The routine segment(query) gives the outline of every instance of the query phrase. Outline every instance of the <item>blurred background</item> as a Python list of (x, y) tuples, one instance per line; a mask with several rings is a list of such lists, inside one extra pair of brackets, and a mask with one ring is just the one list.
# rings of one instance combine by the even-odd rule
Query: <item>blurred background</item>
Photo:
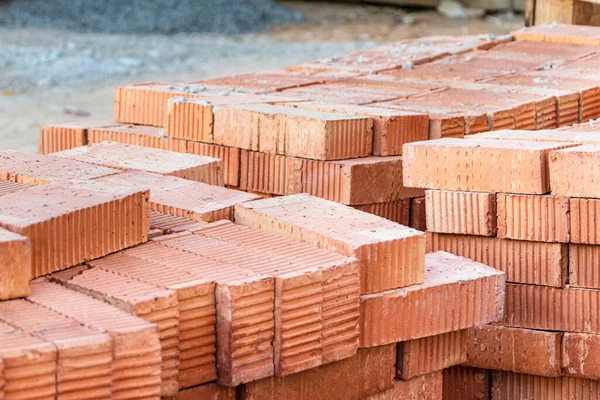
[(329, 57), (384, 43), (431, 35), (457, 35), (504, 34), (523, 26), (523, 4), (512, 0), (381, 0), (377, 3), (353, 1), (185, 0), (0, 0), (0, 149), (11, 148), (35, 152), (39, 125), (81, 119), (105, 120), (112, 118), (113, 86), (121, 84), (149, 81), (171, 83), (190, 81), (211, 77), (279, 68), (291, 64)]

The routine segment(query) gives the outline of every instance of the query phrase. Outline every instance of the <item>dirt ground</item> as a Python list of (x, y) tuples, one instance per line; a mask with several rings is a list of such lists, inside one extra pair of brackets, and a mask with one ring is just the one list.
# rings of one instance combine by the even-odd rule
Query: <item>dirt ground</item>
[(39, 126), (43, 124), (88, 119), (98, 120), (111, 119), (113, 87), (120, 84), (149, 81), (175, 83), (196, 80), (209, 77), (279, 68), (283, 66), (345, 53), (377, 44), (429, 35), (494, 33), (500, 35), (523, 26), (523, 16), (510, 13), (493, 14), (480, 19), (464, 20), (453, 20), (443, 17), (431, 10), (406, 10), (393, 7), (287, 1), (280, 3), (304, 14), (305, 22), (276, 26), (268, 32), (231, 36), (198, 34), (178, 35), (120, 35), (76, 33), (56, 30), (0, 29), (0, 149), (11, 148), (35, 152)]

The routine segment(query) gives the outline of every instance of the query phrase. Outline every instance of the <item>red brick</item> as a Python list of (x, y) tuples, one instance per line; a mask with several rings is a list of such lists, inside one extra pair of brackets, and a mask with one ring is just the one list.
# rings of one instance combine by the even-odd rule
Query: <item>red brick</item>
[(192, 221), (201, 221), (210, 222), (222, 219), (233, 219), (233, 208), (235, 204), (253, 200), (259, 198), (259, 196), (239, 191), (174, 177), (136, 171), (130, 171), (95, 180), (95, 182), (140, 190), (150, 188), (150, 209), (169, 215), (184, 217)]
[(148, 191), (110, 186), (100, 187), (92, 181), (88, 181), (75, 184), (53, 184), (34, 187), (3, 196), (0, 205), (0, 227), (7, 229), (29, 238), (32, 251), (31, 260), (31, 278), (36, 277), (73, 266), (87, 260), (96, 258), (142, 242), (147, 241), (148, 225)]
[(437, 190), (427, 190), (425, 193), (425, 199), (427, 222), (427, 231), (443, 233), (449, 233), (490, 236), (495, 236), (496, 232), (496, 196), (492, 193), (460, 192)]
[(534, 242), (511, 240), (478, 236), (444, 234), (428, 233), (428, 251), (444, 251), (463, 256), (505, 272), (507, 281), (559, 287), (565, 286), (567, 280), (568, 248), (566, 244)]
[(576, 134), (566, 131), (560, 130), (540, 130), (536, 131), (524, 130), (501, 130), (486, 132), (468, 136), (467, 139), (472, 139), (477, 140), (484, 139), (507, 140), (521, 140), (547, 142), (557, 142), (576, 143), (580, 141), (583, 142), (587, 139), (594, 141), (593, 137), (596, 136), (596, 143), (600, 141), (600, 136), (596, 135)]
[(76, 321), (43, 307), (24, 300), (0, 302), (0, 320), (54, 345), (57, 351), (57, 398), (69, 398), (90, 399), (107, 398), (111, 396), (112, 354), (112, 341), (109, 335), (82, 326)]
[(493, 383), (492, 394), (492, 400), (555, 400), (568, 399), (573, 400), (596, 399), (600, 397), (600, 382), (591, 380), (568, 377), (553, 377), (553, 378), (507, 372), (494, 371), (492, 379)]
[[(517, 195), (499, 193), (497, 197), (498, 217), (498, 237), (532, 241), (555, 242), (568, 243), (570, 239), (570, 232), (569, 213), (569, 199), (565, 197)], [(571, 220), (574, 218), (571, 212)]]
[(376, 216), (369, 214), (335, 203), (306, 195), (296, 195), (278, 198), (260, 200), (235, 207), (235, 222), (278, 234), (348, 256), (354, 256), (361, 261), (361, 293), (372, 293), (422, 282), (425, 240), (424, 234)]
[(91, 129), (114, 126), (119, 124), (112, 121), (88, 121), (84, 122), (75, 122), (59, 124), (43, 125), (40, 129), (40, 135), (38, 141), (38, 154), (48, 154), (73, 148), (86, 145), (88, 142), (88, 136)]
[(223, 400), (236, 400), (236, 392), (235, 388), (221, 386), (215, 383), (209, 383), (207, 384), (181, 390), (177, 394), (172, 400), (196, 400), (200, 399)]
[[(360, 86), (338, 83), (334, 85), (330, 84), (323, 84), (284, 90), (283, 94), (287, 96), (292, 96), (295, 98), (300, 98), (305, 101), (311, 101), (333, 103), (339, 103), (351, 105), (373, 105), (380, 102), (402, 99), (422, 93), (424, 89), (418, 88), (411, 88), (407, 87), (403, 88), (377, 87)], [(285, 102), (285, 99), (280, 100)]]
[(491, 400), (491, 380), (490, 371), (481, 369), (463, 366), (454, 366), (443, 370), (443, 400), (461, 400), (465, 399), (480, 400)]
[(78, 321), (82, 325), (109, 334), (113, 341), (113, 357), (114, 361), (112, 372), (112, 399), (137, 399), (143, 396), (149, 398), (159, 398), (161, 381), (160, 376), (160, 347), (158, 331), (156, 325), (130, 315), (112, 306), (45, 280), (41, 279), (31, 283), (31, 294), (28, 300)]
[(27, 188), (31, 186), (29, 185), (8, 181), (0, 180), (0, 196), (19, 191)]
[(223, 178), (222, 161), (211, 157), (205, 157), (192, 154), (184, 154), (146, 147), (109, 142), (103, 142), (52, 154), (57, 157), (85, 162), (126, 171), (132, 170), (141, 171), (173, 176), (209, 184), (223, 186)]
[(573, 44), (596, 46), (600, 45), (600, 32), (597, 27), (593, 27), (563, 24), (553, 24), (541, 24), (511, 32), (515, 39), (520, 40)]
[(465, 365), (481, 368), (502, 370), (544, 376), (561, 376), (561, 347), (562, 333), (539, 331), (498, 326), (483, 326), (470, 330), (466, 339), (467, 347), (467, 360)]
[(88, 135), (88, 143), (100, 143), (104, 141), (108, 141), (160, 149), (170, 151), (185, 153), (187, 144), (185, 140), (164, 137), (164, 129), (155, 127), (136, 125), (119, 125), (112, 127), (106, 127), (90, 129)]
[(600, 289), (600, 274), (598, 268), (600, 265), (600, 246), (591, 245), (569, 244), (569, 283), (571, 286), (578, 287)]
[(170, 215), (155, 211), (150, 211), (149, 215), (150, 221), (150, 231), (156, 230), (160, 230), (160, 235), (164, 234), (166, 235), (186, 231), (191, 231), (200, 228), (205, 222), (201, 222), (191, 221), (187, 218)]
[(467, 359), (467, 344), (466, 340), (467, 330), (459, 330), (438, 335), (421, 338), (398, 343), (397, 370), (397, 379), (409, 380), (415, 377), (420, 376), (445, 369), (452, 366), (464, 363)]
[(598, 228), (595, 221), (600, 217), (600, 200), (590, 199), (583, 199), (569, 198), (570, 208), (571, 243), (596, 244), (600, 244), (600, 225)]
[(415, 400), (437, 400), (442, 398), (443, 392), (443, 380), (442, 371), (416, 377), (406, 381), (397, 381), (392, 389), (388, 391), (383, 392), (364, 398), (368, 400), (394, 400), (398, 399)]
[(0, 300), (5, 300), (22, 297), (29, 295), (29, 281), (31, 277), (32, 264), (31, 259), (31, 248), (30, 241), (25, 237), (0, 228)]
[(56, 398), (57, 351), (53, 344), (46, 342), (10, 325), (0, 321), (0, 357), (3, 361), (4, 367), (4, 389), (0, 391), (4, 399), (21, 398), (52, 399)]
[(408, 225), (409, 226), (420, 231), (427, 231), (426, 222), (426, 210), (425, 197), (419, 197), (417, 198), (411, 198), (410, 213), (410, 221)]
[(405, 144), (403, 154), (403, 172), (404, 184), (410, 187), (418, 187), (436, 189), (533, 194), (544, 194), (550, 192), (550, 180), (548, 176), (548, 152), (569, 146), (567, 144), (518, 141), (440, 139), (432, 141)]
[(344, 159), (371, 155), (373, 137), (372, 130), (373, 122), (371, 118), (335, 113), (331, 113), (262, 104), (253, 105), (233, 105), (214, 109), (214, 139), (216, 144), (245, 149), (322, 160)]
[(221, 159), (223, 164), (224, 184), (230, 186), (236, 186), (240, 185), (240, 149), (221, 146), (213, 144), (200, 143), (188, 141), (187, 144), (187, 153), (216, 158)]
[(482, 264), (443, 252), (439, 252), (426, 255), (425, 272), (425, 283), (389, 291), (361, 296), (361, 347), (368, 347), (432, 336), (493, 322), (502, 318), (504, 306), (504, 274)]
[(565, 333), (562, 342), (562, 366), (566, 375), (579, 378), (596, 379), (600, 379), (599, 366), (600, 368), (600, 352), (598, 351), (600, 344), (600, 336), (589, 334)]
[(550, 181), (552, 190), (552, 194), (559, 196), (582, 197), (597, 197), (598, 195), (595, 185), (591, 185), (590, 182), (597, 182), (600, 178), (600, 168), (598, 168), (598, 158), (600, 154), (600, 146), (594, 145), (584, 145), (575, 147), (551, 152), (549, 158), (550, 162)]
[[(296, 158), (282, 155), (241, 150), (241, 160), (239, 186), (240, 190), (280, 195), (290, 194), (293, 190), (294, 169)], [(327, 165), (322, 162), (315, 161), (315, 163)]]
[(514, 58), (519, 59), (525, 58), (534, 59), (538, 62), (545, 63), (549, 62), (560, 63), (570, 60), (575, 60), (586, 56), (596, 52), (596, 48), (592, 46), (586, 46), (567, 44), (562, 43), (538, 42), (523, 40), (519, 40), (496, 46), (491, 50), (490, 55), (502, 58), (504, 57), (512, 59)]
[(402, 199), (393, 201), (379, 203), (375, 203), (363, 205), (356, 205), (352, 208), (365, 212), (376, 215), (378, 216), (406, 226), (410, 226), (410, 209), (411, 199)]

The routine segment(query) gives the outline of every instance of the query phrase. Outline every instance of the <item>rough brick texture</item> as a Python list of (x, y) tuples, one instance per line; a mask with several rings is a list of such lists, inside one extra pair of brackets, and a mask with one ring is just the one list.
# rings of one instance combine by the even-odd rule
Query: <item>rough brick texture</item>
[(32, 265), (31, 248), (30, 241), (25, 237), (0, 228), (0, 300), (7, 300), (27, 296), (29, 293), (29, 281), (31, 277)]
[(416, 198), (410, 198), (410, 221), (408, 225), (409, 226), (420, 231), (427, 231), (426, 222), (426, 206), (425, 197), (420, 197)]
[(493, 371), (492, 376), (493, 387), (492, 390), (492, 399), (495, 400), (558, 400), (565, 399), (580, 400), (595, 399), (600, 396), (600, 381), (581, 379), (569, 377), (553, 377), (553, 378), (499, 371)]
[(217, 158), (222, 160), (223, 166), (224, 184), (230, 186), (236, 186), (240, 185), (240, 149), (216, 145), (214, 144), (201, 143), (188, 141), (187, 144), (187, 153)]
[(464, 399), (481, 400), (491, 400), (490, 391), (491, 393), (491, 374), (489, 370), (482, 369), (463, 366), (454, 366), (443, 370), (443, 395), (441, 398), (445, 400), (460, 400)]
[(415, 400), (434, 400), (441, 399), (443, 395), (443, 380), (442, 371), (416, 377), (405, 381), (404, 380), (395, 382), (394, 387), (390, 390), (367, 397), (364, 399), (371, 400), (394, 400), (398, 399)]
[(600, 158), (600, 146), (596, 145), (584, 145), (558, 151), (550, 152), (550, 177), (552, 192), (553, 195), (575, 197), (586, 197), (593, 198), (598, 197), (598, 192), (594, 185), (588, 184), (591, 182), (596, 182), (600, 181), (600, 169), (598, 161)]
[(221, 386), (215, 383), (211, 383), (202, 385), (191, 388), (180, 390), (172, 400), (196, 400), (200, 399), (223, 400), (236, 400), (236, 389), (228, 387)]
[(600, 200), (593, 199), (569, 198), (570, 209), (571, 243), (593, 244), (596, 245), (600, 244), (600, 224), (595, 223), (600, 219)]
[(164, 132), (163, 128), (145, 126), (131, 125), (119, 125), (112, 127), (105, 127), (90, 129), (88, 133), (88, 143), (100, 143), (106, 141), (142, 146), (177, 152), (186, 153), (187, 144), (185, 140), (164, 137)]
[(97, 128), (101, 128), (114, 126), (119, 124), (112, 121), (88, 121), (84, 122), (76, 122), (59, 124), (43, 125), (40, 129), (40, 133), (38, 141), (38, 154), (48, 154), (73, 148), (86, 145), (88, 142), (88, 137), (90, 130)]
[(426, 215), (427, 221), (427, 231), (433, 232), (491, 236), (495, 236), (496, 232), (496, 196), (491, 193), (461, 192), (438, 190), (427, 190), (425, 193)]
[(600, 265), (600, 246), (590, 245), (569, 244), (569, 283), (571, 286), (589, 288), (600, 289), (600, 273), (599, 269)]

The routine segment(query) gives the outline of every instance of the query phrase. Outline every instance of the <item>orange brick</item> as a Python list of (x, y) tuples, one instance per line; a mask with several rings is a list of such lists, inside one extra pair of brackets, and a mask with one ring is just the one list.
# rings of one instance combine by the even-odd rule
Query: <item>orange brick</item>
[(596, 144), (600, 143), (600, 135), (594, 126), (593, 131), (584, 131), (583, 128), (577, 126), (575, 127), (570, 127), (569, 130), (565, 128), (554, 130), (524, 131), (525, 130), (503, 130), (480, 133), (476, 135), (467, 136), (468, 139), (486, 139), (509, 140), (522, 140), (548, 142), (562, 142), (578, 144)]
[(564, 24), (548, 23), (525, 28), (511, 32), (515, 39), (539, 42), (547, 42), (596, 46), (600, 45), (600, 33), (598, 27), (592, 27)]
[(425, 237), (423, 233), (394, 223), (385, 219), (325, 200), (305, 195), (296, 195), (284, 197), (260, 200), (235, 207), (235, 222), (278, 234), (348, 256), (354, 256), (361, 261), (361, 293), (372, 293), (422, 282), (425, 244)]
[(565, 333), (562, 342), (562, 366), (566, 375), (579, 378), (596, 379), (600, 379), (599, 366), (600, 368), (600, 353), (598, 350), (600, 343), (600, 336), (593, 334)]
[(600, 146), (594, 145), (584, 145), (558, 151), (550, 152), (550, 178), (552, 194), (559, 196), (580, 197), (598, 197), (598, 193), (590, 182), (597, 182), (600, 178), (600, 172), (597, 161), (600, 154)]
[(169, 175), (214, 185), (223, 186), (223, 178), (222, 161), (211, 157), (205, 157), (192, 154), (184, 154), (139, 146), (122, 144), (113, 142), (103, 142), (52, 154), (57, 157), (85, 162), (126, 171), (131, 170), (150, 172), (165, 175)]
[(164, 137), (164, 131), (162, 128), (137, 125), (117, 125), (119, 126), (96, 128), (90, 129), (88, 135), (88, 143), (100, 143), (104, 141), (108, 141), (160, 149), (170, 151), (185, 153), (187, 144), (185, 140), (176, 139)]
[(443, 233), (449, 233), (490, 236), (495, 236), (496, 232), (496, 198), (495, 194), (489, 193), (461, 192), (438, 190), (427, 190), (425, 193), (425, 199), (427, 223), (427, 231)]
[(236, 392), (235, 388), (221, 386), (215, 383), (209, 383), (207, 384), (181, 390), (174, 396), (173, 400), (196, 400), (200, 399), (223, 400), (236, 400)]
[(361, 347), (368, 347), (432, 336), (493, 322), (502, 318), (504, 306), (504, 274), (491, 268), (464, 258), (441, 252), (426, 255), (425, 272), (425, 283), (389, 291), (361, 296)]
[(0, 151), (0, 181), (5, 180), (28, 185), (35, 185), (46, 184), (54, 181), (75, 179), (80, 180), (85, 180), (109, 175), (119, 172), (116, 169), (101, 167), (74, 160), (66, 160), (50, 155), (40, 155), (18, 151), (10, 150)]
[[(364, 87), (342, 83), (338, 83), (334, 85), (330, 84), (320, 84), (284, 90), (282, 94), (306, 101), (311, 101), (333, 103), (340, 103), (352, 105), (369, 105), (380, 102), (402, 99), (422, 93), (422, 89), (408, 88), (372, 87)], [(284, 102), (285, 98), (280, 100)]]
[(507, 281), (559, 287), (564, 286), (567, 281), (568, 249), (567, 244), (521, 241), (477, 236), (442, 234), (428, 233), (428, 251), (444, 251), (463, 256), (505, 272)]
[(411, 202), (410, 209), (410, 221), (408, 225), (409, 226), (420, 231), (427, 231), (426, 222), (426, 210), (425, 197), (419, 197), (417, 198), (411, 198), (410, 201)]
[(364, 117), (346, 115), (262, 104), (254, 105), (232, 105), (214, 110), (214, 139), (217, 144), (250, 150), (323, 160), (345, 159), (370, 155), (372, 148), (372, 119)]
[[(565, 197), (516, 195), (499, 193), (497, 197), (498, 217), (498, 237), (532, 241), (555, 242), (568, 243), (570, 239), (569, 206), (569, 199)], [(571, 220), (574, 218), (571, 212)]]
[(11, 193), (15, 192), (28, 188), (30, 185), (8, 181), (0, 180), (0, 196)]
[(115, 126), (120, 125), (113, 121), (87, 121), (83, 122), (75, 122), (59, 124), (43, 125), (40, 129), (40, 135), (38, 141), (38, 154), (48, 154), (73, 148), (86, 145), (88, 142), (88, 138), (90, 130), (98, 128)]
[(188, 141), (187, 144), (187, 152), (193, 154), (221, 159), (223, 164), (224, 184), (230, 186), (236, 186), (240, 185), (240, 149), (221, 146), (213, 144), (200, 143)]
[(25, 300), (0, 301), (0, 320), (54, 345), (57, 351), (57, 398), (71, 398), (90, 399), (107, 398), (111, 396), (112, 354), (112, 341), (109, 335), (80, 325), (77, 321)]
[(372, 214), (376, 215), (381, 217), (406, 226), (409, 226), (410, 222), (410, 209), (411, 199), (402, 199), (393, 201), (363, 205), (353, 206), (355, 209)]
[(589, 288), (600, 289), (600, 274), (598, 270), (600, 254), (600, 246), (589, 245), (569, 244), (569, 283), (571, 286)]
[(29, 240), (25, 237), (0, 228), (0, 300), (5, 300), (22, 297), (29, 295), (29, 281), (31, 277), (31, 246)]
[(416, 377), (405, 381), (397, 381), (392, 389), (388, 391), (383, 392), (364, 398), (368, 400), (394, 400), (398, 399), (415, 400), (434, 400), (441, 399), (443, 394), (443, 380), (442, 371)]
[(569, 146), (563, 143), (514, 141), (441, 139), (423, 142), (405, 144), (403, 154), (403, 174), (404, 184), (410, 187), (418, 187), (436, 189), (533, 194), (544, 194), (550, 192), (550, 183), (548, 177), (548, 153), (552, 150), (560, 149)]
[(519, 374), (510, 372), (494, 371), (492, 374), (492, 400), (513, 400), (517, 399), (538, 400), (551, 400), (570, 399), (574, 400), (595, 399), (600, 397), (600, 382), (598, 381), (568, 377), (542, 377), (533, 375)]
[(467, 346), (467, 360), (465, 365), (481, 368), (502, 370), (550, 377), (562, 375), (560, 354), (561, 348), (562, 333), (539, 331), (498, 326), (483, 326), (469, 330), (466, 340)]
[(278, 195), (283, 195), (288, 194), (293, 191), (293, 183), (295, 162), (295, 158), (282, 155), (241, 150), (241, 159), (239, 189), (246, 191), (259, 192)]
[(594, 244), (600, 244), (600, 227), (597, 227), (595, 222), (600, 216), (600, 200), (571, 198), (569, 199), (570, 207), (570, 224), (572, 233), (571, 238), (571, 243)]
[(205, 223), (192, 221), (187, 218), (170, 215), (155, 211), (150, 211), (149, 215), (150, 221), (150, 231), (159, 230), (161, 235), (164, 234), (166, 235), (186, 231), (191, 231), (200, 227)]
[(442, 399), (447, 400), (461, 400), (465, 399), (480, 400), (491, 400), (491, 377), (490, 371), (481, 369), (463, 366), (454, 366), (443, 370), (443, 394)]
[(87, 260), (96, 258), (146, 241), (148, 232), (148, 190), (111, 187), (98, 187), (92, 180), (76, 184), (53, 184), (33, 187), (14, 193), (3, 196), (0, 205), (0, 227), (7, 229), (29, 238), (31, 245), (31, 277), (36, 277), (73, 266)]
[(222, 219), (233, 219), (233, 208), (235, 204), (253, 200), (259, 198), (259, 196), (235, 190), (171, 176), (167, 176), (137, 171), (129, 171), (94, 180), (95, 183), (137, 190), (150, 189), (150, 209), (169, 215), (184, 217), (192, 221), (201, 221), (210, 222)]

